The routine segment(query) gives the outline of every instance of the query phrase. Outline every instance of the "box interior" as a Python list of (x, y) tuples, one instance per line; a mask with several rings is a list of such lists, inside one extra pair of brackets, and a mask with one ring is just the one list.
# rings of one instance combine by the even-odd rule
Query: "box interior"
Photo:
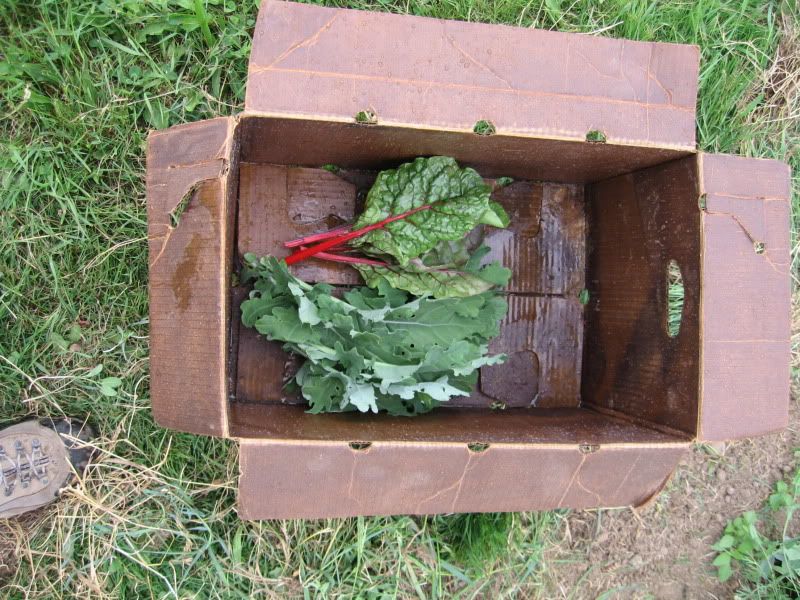
[[(424, 155), (448, 155), (477, 170), (490, 184), (503, 175), (515, 181), (492, 192), (512, 217), (509, 230), (485, 229), (485, 241), (491, 248), (490, 257), (513, 270), (506, 293), (510, 309), (490, 350), (509, 354), (506, 364), (482, 369), (477, 389), (470, 397), (455, 399), (429, 414), (408, 418), (357, 414), (307, 415), (304, 400), (282, 389), (298, 365), (280, 347), (240, 324), (238, 307), (249, 291), (241, 286), (231, 289), (229, 389), (229, 421), (233, 437), (312, 440), (518, 442), (589, 444), (686, 440), (696, 431), (699, 362), (699, 213), (695, 156), (684, 151), (591, 143), (296, 119), (245, 116), (237, 127), (238, 179), (233, 270), (245, 252), (286, 256), (282, 241), (324, 230), (353, 219), (378, 171)], [(311, 260), (293, 269), (298, 278), (344, 286), (361, 284), (358, 274), (347, 266)], [(678, 265), (684, 285), (680, 332), (672, 337), (667, 328), (668, 268), (672, 260)], [(326, 163), (340, 167), (336, 175), (322, 168)]]

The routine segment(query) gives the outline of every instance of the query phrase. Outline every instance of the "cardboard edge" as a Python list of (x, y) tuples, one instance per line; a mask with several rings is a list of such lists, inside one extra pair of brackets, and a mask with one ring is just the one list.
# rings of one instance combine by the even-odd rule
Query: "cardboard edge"
[[(691, 445), (688, 441), (671, 444), (610, 444), (589, 448), (576, 444), (493, 444), (484, 450), (475, 451), (460, 443), (429, 444), (377, 442), (364, 449), (354, 449), (344, 442), (304, 443), (271, 443), (266, 440), (248, 440), (240, 445), (240, 470), (237, 501), (237, 514), (244, 520), (310, 518), (337, 518), (358, 515), (433, 514), (605, 507), (610, 506), (640, 506), (651, 500), (660, 492)], [(312, 503), (301, 498), (314, 498)]]
[[(267, 111), (247, 108), (236, 116), (241, 119), (256, 118), (269, 118), (344, 123), (364, 127), (369, 127), (373, 124), (357, 124), (353, 118), (335, 114), (329, 114), (297, 112)], [(588, 144), (593, 142), (587, 142), (584, 135), (570, 135), (565, 133), (557, 134), (548, 130), (532, 128), (508, 128), (498, 127), (493, 137), (504, 137), (530, 139), (530, 138)], [(680, 144), (621, 138), (613, 138), (604, 143), (608, 146), (647, 148), (662, 150), (672, 150), (678, 152), (684, 152), (688, 155), (698, 153), (695, 140), (690, 143)], [(430, 124), (411, 121), (380, 119), (376, 123), (383, 126), (400, 128), (405, 129), (459, 133), (471, 133), (471, 129), (467, 129), (443, 123)]]
[(675, 476), (680, 463), (679, 461), (674, 470), (667, 475), (663, 481), (653, 492), (650, 496), (638, 503), (631, 506), (635, 511), (640, 512), (648, 509), (655, 505), (662, 492), (665, 490)]
[[(165, 309), (154, 297), (153, 272), (169, 245), (172, 233), (181, 227), (180, 223), (173, 227), (170, 222), (171, 214), (186, 198), (190, 204), (196, 195), (202, 192), (205, 184), (216, 182), (219, 188), (220, 210), (225, 216), (231, 203), (229, 180), (231, 173), (238, 117), (220, 117), (212, 119), (178, 125), (164, 130), (152, 130), (148, 133), (146, 156), (146, 191), (148, 218), (148, 293), (152, 328), (152, 315)], [(218, 405), (212, 409), (214, 418), (203, 421), (194, 418), (191, 407), (196, 400), (189, 389), (168, 389), (154, 394), (151, 383), (151, 409), (155, 421), (160, 426), (190, 433), (223, 437), (228, 437), (229, 429), (227, 409), (228, 389), (227, 364), (230, 300), (226, 292), (230, 269), (231, 253), (226, 250), (232, 241), (230, 223), (220, 228), (220, 236), (201, 250), (206, 256), (215, 256), (221, 266), (217, 288), (219, 292), (219, 318), (207, 325), (208, 331), (216, 331), (220, 355), (218, 379), (219, 390)], [(151, 351), (151, 361), (168, 361), (168, 356)], [(192, 143), (194, 134), (200, 136), (203, 142), (214, 142), (203, 151), (203, 144)], [(154, 240), (162, 240), (160, 248), (155, 250)], [(213, 392), (206, 389), (199, 392), (208, 395)]]
[[(250, 446), (293, 446), (346, 447), (353, 443), (366, 443), (383, 447), (393, 447), (398, 449), (423, 447), (430, 448), (468, 448), (471, 444), (480, 442), (430, 441), (403, 441), (383, 440), (377, 441), (357, 440), (337, 441), (310, 439), (282, 438), (259, 438), (234, 436), (230, 438), (240, 444), (246, 444)], [(668, 449), (688, 447), (693, 441), (684, 437), (666, 442), (614, 442), (592, 445), (592, 451), (602, 448), (609, 449), (660, 448)], [(487, 446), (506, 449), (529, 449), (533, 448), (557, 450), (575, 450), (586, 446), (585, 444), (570, 442), (558, 443), (536, 442), (531, 443), (523, 442), (492, 442)]]
[(704, 217), (702, 213), (703, 201), (705, 195), (704, 152), (698, 152), (696, 156), (697, 170), (698, 205), (701, 209), (700, 222), (700, 234), (699, 249), (701, 258), (699, 263), (700, 291), (698, 302), (698, 309), (700, 313), (698, 328), (699, 342), (698, 349), (699, 353), (698, 360), (698, 386), (697, 391), (698, 397), (695, 430), (695, 438), (700, 442), (702, 427), (703, 403), (705, 380), (705, 370), (703, 346), (703, 340), (705, 339), (703, 314), (705, 314), (704, 281), (705, 275), (703, 265), (703, 258), (706, 254), (704, 228)]
[[(493, 23), (452, 19), (439, 19), (432, 17), (403, 13), (393, 13), (389, 11), (371, 11), (366, 9), (312, 5), (302, 2), (287, 0), (262, 0), (257, 20), (261, 18), (262, 13), (266, 13), (266, 9), (278, 5), (287, 5), (307, 10), (321, 10), (329, 13), (333, 13), (343, 10), (351, 12), (373, 12), (384, 18), (393, 18), (402, 17), (411, 21), (427, 21), (434, 20), (443, 21), (449, 24), (461, 24), (473, 27), (484, 25), (488, 25), (499, 30), (507, 30), (514, 31), (532, 29), (554, 38), (568, 38), (577, 33), (571, 32), (520, 26), (506, 23)], [(690, 49), (694, 52), (696, 61), (699, 65), (701, 47), (697, 44), (663, 41), (626, 40), (627, 42), (664, 48)], [(611, 36), (594, 36), (612, 42), (618, 39)], [(260, 26), (257, 21), (256, 27)], [(587, 35), (578, 33), (577, 35)]]
[[(629, 145), (694, 151), (696, 147), (694, 117), (696, 110), (700, 52), (699, 46), (690, 44), (620, 40), (605, 36), (589, 37), (570, 32), (562, 32), (490, 23), (481, 23), (333, 7), (311, 6), (299, 3), (265, 0), (259, 10), (253, 36), (253, 48), (249, 56), (245, 113), (255, 113), (274, 107), (273, 116), (296, 118), (319, 118), (329, 121), (353, 122), (357, 111), (367, 107), (347, 104), (326, 112), (312, 102), (305, 102), (307, 110), (296, 108), (297, 102), (287, 104), (275, 99), (265, 102), (257, 102), (256, 89), (259, 77), (274, 75), (265, 85), (275, 88), (277, 81), (283, 80), (283, 86), (313, 87), (312, 81), (322, 78), (360, 78), (366, 81), (380, 80), (403, 87), (414, 96), (419, 88), (429, 90), (434, 86), (464, 86), (463, 92), (468, 98), (482, 94), (529, 93), (551, 96), (552, 104), (559, 104), (555, 96), (578, 101), (592, 101), (597, 104), (596, 119), (604, 112), (614, 112), (614, 106), (620, 103), (647, 106), (647, 139), (640, 139), (643, 135), (625, 135), (633, 131), (632, 126), (616, 128), (613, 121), (604, 123), (617, 131), (607, 133), (609, 141)], [(540, 44), (546, 39), (569, 48), (588, 39), (606, 52), (613, 46), (649, 48), (647, 91), (649, 97), (651, 80), (664, 87), (651, 70), (655, 62), (666, 58), (668, 67), (673, 67), (674, 85), (666, 91), (669, 98), (662, 100), (617, 97), (613, 94), (586, 95), (586, 92), (548, 89), (547, 83), (528, 90), (517, 90), (495, 72), (490, 58), (486, 64), (459, 47), (451, 37), (453, 31), (486, 35), (488, 40), (530, 36)], [(332, 37), (346, 56), (349, 42), (336, 31), (328, 33), (332, 26), (339, 27), (343, 21), (356, 26), (361, 33), (368, 36), (372, 25), (379, 31), (387, 30), (416, 31), (435, 47), (440, 35), (444, 36), (458, 53), (444, 61), (460, 60), (480, 68), (456, 80), (440, 81), (437, 77), (406, 80), (393, 75), (393, 69), (383, 66), (369, 72), (366, 66), (359, 72), (329, 68), (318, 73), (290, 68), (281, 73), (281, 62), (296, 52), (307, 52), (306, 63), (314, 63), (313, 55), (323, 38)], [(429, 106), (424, 112), (417, 111), (411, 124), (397, 118), (402, 112), (396, 112), (390, 119), (377, 114), (382, 125), (415, 126), (462, 132), (472, 129), (476, 119), (491, 118), (478, 112), (463, 119), (449, 118), (440, 110)], [(523, 113), (520, 117), (522, 126), (494, 122), (498, 132), (585, 142), (591, 127), (567, 133), (558, 124), (540, 128), (525, 127), (525, 117)], [(323, 26), (307, 32), (305, 38), (271, 43), (269, 31), (281, 31), (288, 22), (301, 29), (300, 22)], [(649, 110), (662, 110), (689, 115), (660, 133), (651, 132)], [(504, 82), (496, 89), (481, 79), (488, 71)], [(289, 77), (300, 72), (311, 78), (298, 83)], [(555, 113), (546, 107), (532, 122), (541, 122), (541, 118)], [(673, 104), (672, 93), (680, 89), (680, 100)], [(359, 84), (354, 80), (352, 95), (355, 101)], [(595, 68), (598, 80), (608, 76)], [(443, 34), (433, 27), (433, 23), (441, 23)], [(508, 107), (517, 104), (518, 100), (504, 101)], [(624, 124), (631, 117), (623, 115), (618, 120)], [(392, 62), (404, 61), (394, 56)]]
[[(781, 298), (785, 294), (785, 302), (777, 301), (775, 308), (786, 313), (782, 316), (772, 311), (776, 318), (787, 318), (780, 339), (750, 339), (734, 340), (747, 356), (755, 359), (765, 352), (764, 345), (785, 344), (784, 357), (767, 363), (759, 372), (759, 387), (767, 391), (761, 394), (761, 398), (742, 397), (739, 403), (747, 409), (745, 413), (727, 419), (719, 404), (729, 398), (729, 394), (721, 393), (723, 376), (707, 371), (720, 360), (712, 361), (710, 329), (720, 327), (716, 323), (710, 324), (711, 314), (706, 291), (712, 274), (706, 272), (705, 264), (711, 250), (708, 243), (709, 217), (728, 216), (753, 245), (762, 242), (768, 248), (776, 246), (775, 238), (785, 233), (788, 241), (791, 216), (791, 167), (783, 161), (769, 158), (755, 158), (702, 152), (697, 155), (700, 195), (698, 201), (703, 203), (701, 219), (701, 292), (699, 408), (697, 426), (697, 442), (714, 442), (759, 436), (782, 431), (789, 423), (791, 344), (791, 328), (790, 317), (792, 301), (789, 246), (777, 250), (786, 260), (778, 266), (771, 257), (766, 259), (767, 266), (750, 261), (747, 271), (764, 273), (757, 295)], [(709, 198), (733, 200), (747, 204), (757, 202), (765, 215), (767, 204), (779, 203), (785, 218), (780, 232), (769, 230), (764, 216), (763, 240), (755, 240), (743, 216), (733, 211), (718, 214), (704, 204)], [(744, 377), (752, 381), (753, 372), (740, 368), (727, 376), (738, 380), (726, 387), (734, 390), (746, 389)], [(785, 280), (772, 274), (781, 266), (786, 266)], [(732, 322), (728, 328), (734, 337), (739, 334), (737, 324)], [(779, 376), (770, 382), (768, 377), (773, 371)], [(729, 275), (733, 277), (742, 273), (740, 264), (738, 274), (735, 269)]]

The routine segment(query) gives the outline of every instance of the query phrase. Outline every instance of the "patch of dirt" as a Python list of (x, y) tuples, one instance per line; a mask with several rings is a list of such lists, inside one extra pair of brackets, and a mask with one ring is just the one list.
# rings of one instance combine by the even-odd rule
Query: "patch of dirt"
[(793, 399), (790, 408), (790, 425), (784, 432), (755, 439), (716, 445), (697, 445), (686, 457), (665, 489), (652, 504), (636, 511), (629, 509), (574, 511), (564, 516), (561, 543), (549, 550), (545, 557), (548, 597), (579, 598), (655, 598), (666, 600), (731, 598), (737, 585), (735, 577), (723, 584), (716, 579), (716, 570), (711, 564), (715, 556), (711, 546), (719, 539), (727, 522), (744, 512), (761, 508), (777, 480), (790, 477), (795, 467), (794, 450), (800, 447), (800, 407)]

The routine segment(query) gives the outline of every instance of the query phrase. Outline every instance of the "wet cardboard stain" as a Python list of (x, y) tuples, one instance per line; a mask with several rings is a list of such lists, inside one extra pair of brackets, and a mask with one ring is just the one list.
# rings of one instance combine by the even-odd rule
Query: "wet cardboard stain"
[(203, 237), (195, 234), (185, 247), (181, 259), (177, 264), (172, 276), (172, 290), (175, 295), (178, 310), (184, 311), (188, 308), (192, 294), (192, 284), (194, 277), (198, 274), (199, 258), (199, 251), (203, 243)]

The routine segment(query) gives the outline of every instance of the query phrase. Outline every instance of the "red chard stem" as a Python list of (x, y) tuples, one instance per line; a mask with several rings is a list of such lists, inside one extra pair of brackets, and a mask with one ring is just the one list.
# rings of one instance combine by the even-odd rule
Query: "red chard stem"
[(349, 229), (349, 225), (343, 225), (324, 232), (318, 233), (288, 241), (283, 243), (283, 246), (287, 248), (291, 248), (303, 246), (308, 246), (313, 243), (317, 242), (337, 236)]
[(353, 239), (360, 237), (371, 231), (382, 228), (389, 223), (403, 219), (418, 212), (431, 208), (431, 205), (423, 205), (400, 214), (388, 217), (380, 221), (357, 230), (340, 234), (312, 246), (307, 247), (293, 253), (285, 259), (287, 265), (295, 264), (310, 257), (326, 251)]

